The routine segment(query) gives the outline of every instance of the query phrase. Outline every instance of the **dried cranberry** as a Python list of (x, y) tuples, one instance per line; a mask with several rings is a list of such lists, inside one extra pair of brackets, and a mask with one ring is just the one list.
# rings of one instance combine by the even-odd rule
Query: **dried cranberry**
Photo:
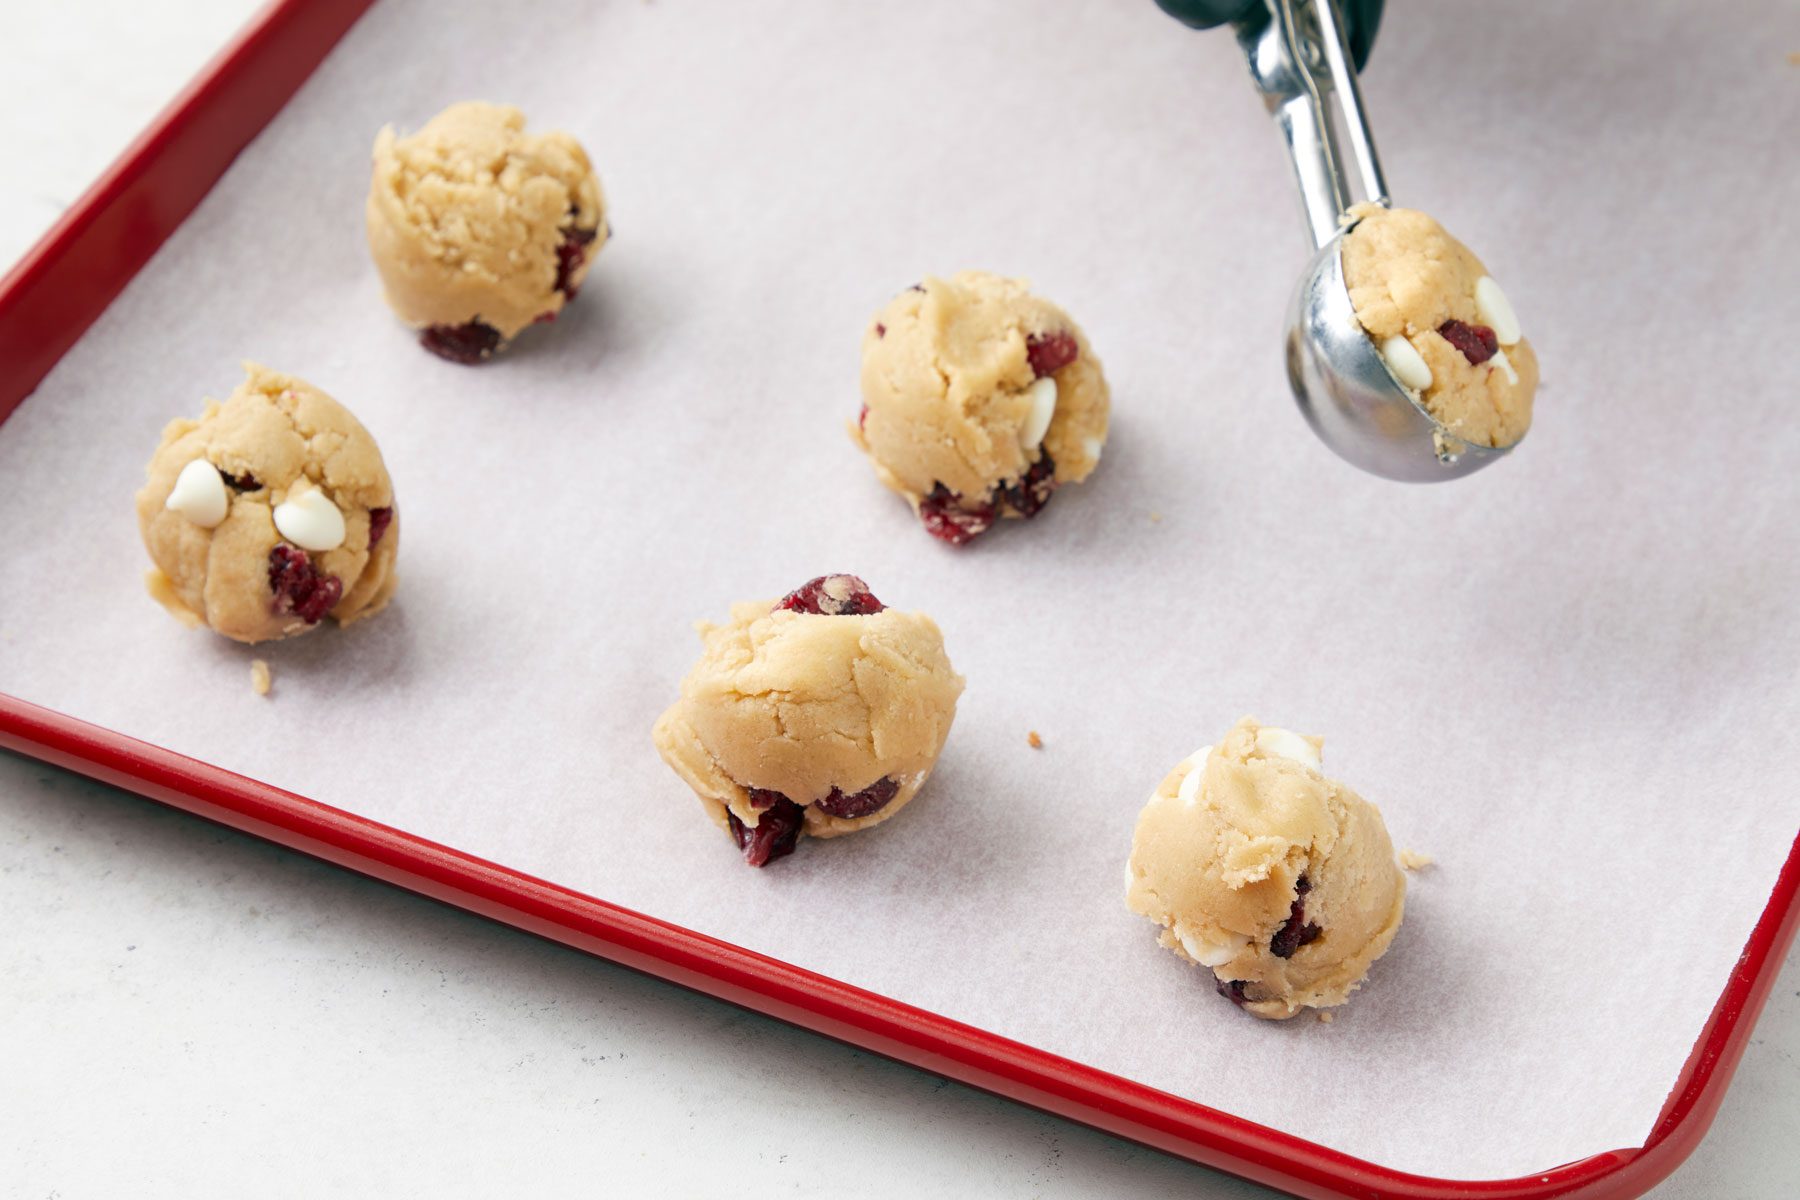
[(825, 798), (815, 801), (813, 807), (831, 816), (846, 819), (854, 819), (868, 816), (879, 811), (894, 799), (899, 789), (898, 781), (885, 776), (871, 786), (853, 794), (846, 795), (834, 787)]
[(1028, 519), (1035, 516), (1046, 504), (1057, 485), (1054, 460), (1045, 451), (1023, 476), (1002, 488), (1001, 493), (1008, 505), (1021, 516)]
[(459, 326), (432, 325), (421, 332), (420, 345), (443, 359), (465, 365), (476, 365), (491, 357), (503, 339), (497, 329), (479, 320), (475, 320)]
[(382, 507), (369, 510), (369, 536), (368, 545), (371, 550), (375, 547), (387, 530), (392, 520), (394, 511), (392, 507)]
[(885, 324), (877, 323), (875, 326), (875, 331), (878, 338), (885, 338), (886, 327)]
[(837, 574), (817, 577), (791, 592), (775, 605), (774, 611), (792, 611), (825, 616), (850, 615), (867, 615), (883, 611), (885, 607), (870, 591), (867, 584), (855, 575)]
[(1214, 985), (1218, 994), (1228, 999), (1235, 1005), (1241, 1007), (1248, 1001), (1244, 991), (1248, 981), (1238, 980), (1226, 980), (1220, 979), (1215, 976)]
[(262, 486), (252, 473), (246, 472), (241, 475), (233, 475), (222, 470), (220, 474), (223, 481), (235, 491), (242, 492), (258, 490)]
[(1472, 365), (1478, 365), (1493, 357), (1499, 349), (1497, 335), (1493, 329), (1484, 325), (1473, 325), (1453, 319), (1444, 322), (1438, 329), (1439, 334), (1464, 355)]
[(1072, 332), (1065, 330), (1045, 335), (1032, 335), (1027, 338), (1027, 356), (1036, 378), (1041, 378), (1050, 375), (1074, 362), (1079, 357), (1079, 346)]
[(989, 528), (996, 518), (996, 508), (990, 499), (972, 509), (963, 506), (960, 497), (939, 482), (920, 503), (919, 516), (927, 532), (939, 539), (954, 545), (963, 545)]
[(859, 411), (858, 426), (860, 430), (866, 428), (866, 422), (869, 411), (867, 405), (863, 405)]
[(272, 610), (276, 612), (292, 612), (310, 625), (315, 624), (329, 612), (343, 596), (343, 583), (338, 577), (322, 573), (310, 560), (305, 551), (284, 543), (277, 543), (269, 554), (268, 578), (275, 598)]
[(804, 814), (801, 807), (778, 793), (767, 793), (775, 798), (760, 814), (758, 822), (754, 827), (746, 827), (736, 815), (728, 812), (728, 823), (733, 837), (749, 865), (760, 868), (775, 859), (791, 854), (796, 847), (804, 822)]
[(572, 226), (566, 230), (556, 250), (557, 262), (556, 290), (572, 301), (577, 296), (578, 286), (572, 278), (586, 260), (589, 245), (597, 238), (597, 229), (580, 229)]
[(1317, 939), (1323, 933), (1319, 926), (1305, 921), (1304, 898), (1310, 890), (1310, 882), (1304, 873), (1296, 881), (1296, 894), (1287, 920), (1271, 939), (1270, 947), (1271, 953), (1278, 957), (1289, 958), (1301, 947)]

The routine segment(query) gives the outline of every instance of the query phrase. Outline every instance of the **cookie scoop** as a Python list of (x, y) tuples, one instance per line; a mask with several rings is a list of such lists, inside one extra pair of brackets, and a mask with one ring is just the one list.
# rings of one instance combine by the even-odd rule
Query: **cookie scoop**
[(1380, 813), (1372, 804), (1322, 772), (1322, 741), (1244, 718), (1219, 741), (1182, 760), (1163, 780), (1139, 815), (1126, 875), (1128, 908), (1161, 926), (1160, 942), (1178, 956), (1211, 971), (1217, 992), (1256, 1017), (1279, 1019), (1344, 1004), (1392, 941), (1403, 919), (1405, 880)]
[(704, 652), (682, 684), (680, 699), (660, 716), (652, 734), (662, 758), (693, 791), (710, 817), (733, 837), (746, 862), (757, 868), (793, 852), (802, 836), (828, 838), (866, 830), (895, 816), (916, 796), (930, 774), (948, 736), (963, 683), (946, 657), (940, 631), (928, 615), (890, 610), (854, 575), (817, 577), (781, 599), (734, 604), (727, 623), (699, 625)]
[[(1382, 8), (1377, 0), (1158, 0), (1159, 5), (1192, 27), (1231, 26), (1292, 160), (1314, 253), (1301, 275), (1289, 306), (1283, 343), (1291, 390), (1306, 422), (1332, 451), (1365, 471), (1399, 481), (1430, 482), (1460, 478), (1497, 461), (1517, 445), (1529, 425), (1538, 367), (1529, 344), (1520, 339), (1511, 305), (1478, 260), (1425, 215), (1393, 209), (1361, 100), (1355, 71), (1369, 53)], [(1347, 135), (1356, 179), (1338, 134), (1340, 121)], [(1366, 202), (1353, 206), (1355, 189)]]

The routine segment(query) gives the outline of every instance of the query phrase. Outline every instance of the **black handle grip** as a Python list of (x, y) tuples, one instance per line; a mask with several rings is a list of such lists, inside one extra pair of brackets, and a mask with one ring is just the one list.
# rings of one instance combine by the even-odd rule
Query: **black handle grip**
[[(1155, 0), (1161, 9), (1182, 23), (1196, 29), (1206, 29), (1267, 13), (1263, 0)], [(1360, 72), (1366, 64), (1382, 16), (1383, 0), (1339, 0), (1350, 50), (1356, 69)]]
[(1162, 11), (1194, 29), (1207, 29), (1236, 20), (1253, 10), (1262, 8), (1262, 0), (1155, 0)]

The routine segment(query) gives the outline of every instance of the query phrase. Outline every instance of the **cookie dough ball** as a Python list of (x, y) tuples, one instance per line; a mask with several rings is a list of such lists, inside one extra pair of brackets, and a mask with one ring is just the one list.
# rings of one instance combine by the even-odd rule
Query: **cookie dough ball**
[(1342, 240), (1342, 263), (1353, 308), (1395, 377), (1451, 437), (1469, 445), (1500, 448), (1516, 444), (1529, 428), (1539, 375), (1536, 357), (1504, 292), (1475, 255), (1423, 212), (1361, 204), (1349, 213), (1358, 222)]
[(594, 258), (609, 236), (600, 184), (581, 145), (566, 132), (526, 133), (524, 115), (516, 108), (469, 101), (449, 106), (413, 136), (401, 138), (388, 126), (376, 136), (372, 180), (366, 208), (368, 242), (390, 305), (405, 323), (422, 330), (421, 344), (444, 358), (463, 363), (482, 362), (533, 322), (552, 320), (576, 294)]
[(1079, 327), (1058, 307), (1031, 294), (1026, 282), (970, 270), (946, 280), (930, 278), (895, 297), (870, 323), (864, 335), (861, 375), (863, 411), (851, 436), (870, 458), (881, 482), (907, 499), (931, 535), (960, 546), (986, 530), (999, 517), (1034, 517), (1059, 485), (1084, 481), (1099, 462), (1108, 427), (1109, 393), (1101, 366)]
[(1285, 1019), (1304, 1009), (1342, 1005), (1391, 942), (1402, 920), (1405, 882), (1379, 811), (1353, 791), (1321, 774), (1321, 741), (1243, 719), (1216, 746), (1204, 748), (1177, 766), (1163, 781), (1140, 814), (1127, 872), (1127, 905), (1162, 926), (1161, 943), (1183, 958), (1213, 970), (1217, 991), (1260, 1018)]
[(140, 530), (154, 565), (147, 578), (150, 594), (187, 625), (203, 625), (239, 642), (255, 643), (308, 633), (327, 615), (344, 625), (379, 611), (393, 595), (400, 529), (392, 484), (374, 439), (346, 408), (303, 380), (246, 362), (246, 379), (223, 404), (209, 400), (200, 420), (176, 419), (165, 428), (136, 501)]
[(682, 685), (681, 698), (659, 718), (652, 736), (664, 760), (692, 788), (713, 820), (731, 833), (752, 867), (793, 852), (801, 834), (830, 838), (874, 826), (897, 814), (924, 785), (949, 733), (963, 681), (950, 666), (937, 625), (927, 615), (888, 610), (855, 575), (816, 578), (781, 600), (736, 604), (726, 624), (699, 623), (704, 652)]

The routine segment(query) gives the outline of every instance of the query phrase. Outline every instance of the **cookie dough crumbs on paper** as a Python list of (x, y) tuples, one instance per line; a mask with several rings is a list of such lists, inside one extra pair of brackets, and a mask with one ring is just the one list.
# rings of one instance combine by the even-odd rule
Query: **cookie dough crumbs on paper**
[(250, 672), (252, 687), (256, 694), (260, 696), (266, 696), (270, 694), (272, 683), (272, 674), (268, 661), (260, 659), (253, 659), (250, 666)]
[(1401, 866), (1408, 871), (1416, 871), (1434, 865), (1435, 860), (1432, 856), (1404, 847), (1399, 853), (1398, 858)]
[(1028, 733), (1028, 743), (1031, 748), (1036, 749), (1042, 749), (1043, 743), (1041, 737), (1037, 731), (1033, 730)]
[(1333, 1022), (1335, 1018), (1334, 1013), (1328, 1009), (1317, 1010), (1317, 1020), (1321, 1023), (1329, 1024)]

